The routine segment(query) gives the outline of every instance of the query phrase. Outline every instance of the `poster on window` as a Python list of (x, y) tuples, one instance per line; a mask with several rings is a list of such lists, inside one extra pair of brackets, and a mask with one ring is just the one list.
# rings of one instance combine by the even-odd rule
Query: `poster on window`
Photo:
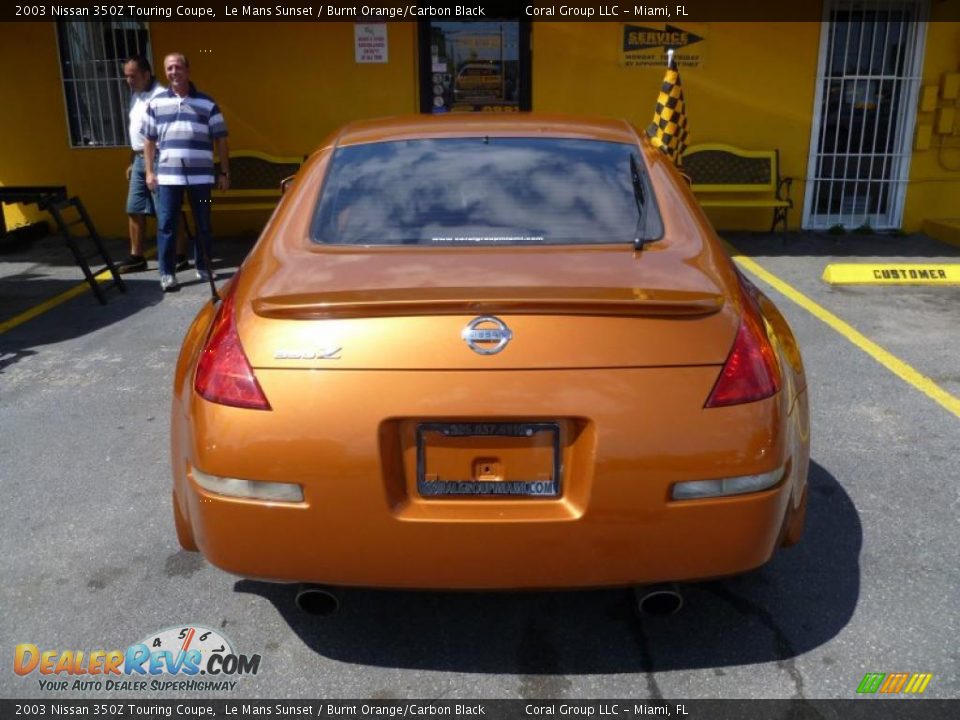
[(354, 27), (355, 31), (355, 53), (356, 63), (388, 63), (388, 50), (387, 27), (386, 23), (356, 23)]

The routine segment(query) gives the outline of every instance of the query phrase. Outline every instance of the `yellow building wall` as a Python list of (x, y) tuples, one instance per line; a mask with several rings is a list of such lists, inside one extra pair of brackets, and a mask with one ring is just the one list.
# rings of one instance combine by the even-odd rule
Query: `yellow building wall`
[[(960, 218), (960, 101), (946, 100), (938, 97), (937, 106), (957, 108), (951, 134), (933, 136), (931, 150), (913, 150), (904, 212), (904, 230), (917, 231), (925, 219)], [(932, 22), (927, 26), (926, 47), (921, 86), (940, 86), (942, 75), (947, 72), (960, 73), (960, 22)], [(935, 124), (936, 114), (919, 112), (917, 120), (918, 124)], [(931, 20), (936, 21), (947, 9), (935, 2), (931, 9)]]
[[(151, 40), (159, 78), (163, 78), (162, 68), (163, 56), (176, 50), (190, 57), (192, 78), (199, 89), (212, 96), (219, 104), (228, 124), (230, 148), (252, 150), (283, 156), (307, 155), (314, 151), (327, 134), (349, 121), (370, 117), (414, 113), (418, 110), (416, 95), (416, 26), (411, 23), (388, 23), (388, 63), (355, 63), (354, 23), (270, 23), (215, 24), (193, 23), (158, 23), (151, 26)], [(260, 228), (268, 215), (262, 211), (214, 213), (214, 232), (220, 235)]]
[[(277, 155), (309, 155), (329, 132), (345, 122), (360, 118), (417, 112), (416, 25), (404, 23), (388, 25), (388, 64), (355, 64), (353, 23), (238, 23), (222, 24), (162, 22), (150, 25), (154, 72), (163, 82), (162, 61), (166, 53), (177, 51), (187, 54), (196, 86), (216, 99), (226, 117), (231, 148), (256, 150)], [(126, 236), (126, 171), (130, 148), (70, 148), (54, 24), (50, 23), (17, 24), (14, 36), (9, 25), (2, 27), (5, 42), (0, 42), (0, 67), (18, 67), (17, 73), (5, 72), (0, 79), (0, 100), (9, 104), (0, 115), (0, 185), (66, 185), (69, 192), (81, 196), (102, 236)], [(268, 214), (261, 212), (214, 213), (214, 232), (219, 235), (259, 229)], [(8, 228), (44, 216), (28, 206), (16, 205), (4, 208)]]
[[(705, 25), (706, 39), (694, 45), (704, 57), (702, 67), (681, 68), (681, 79), (686, 103), (690, 144), (720, 142), (754, 150), (780, 149), (781, 175), (794, 177), (792, 196), (796, 204), (790, 215), (791, 228), (800, 226), (813, 111), (820, 28), (820, 23), (709, 23)], [(533, 34), (533, 106), (537, 111), (572, 112), (627, 118), (643, 129), (650, 123), (665, 68), (633, 68), (620, 66), (623, 23), (535, 23)], [(711, 210), (707, 212), (719, 228), (769, 229), (773, 213), (769, 209)]]
[(151, 39), (158, 67), (167, 52), (184, 52), (191, 60), (191, 75), (197, 87), (215, 98), (224, 113), (230, 133), (230, 145), (238, 149), (253, 149), (276, 155), (306, 155), (313, 151), (330, 131), (349, 121), (364, 118), (417, 112), (416, 93), (416, 32), (414, 24), (388, 24), (388, 63), (357, 64), (355, 60), (353, 23), (271, 23), (208, 24), (198, 23), (157, 23), (151, 27)]
[[(388, 64), (356, 64), (354, 57), (354, 23), (159, 23), (151, 24), (153, 62), (162, 80), (162, 57), (173, 50), (188, 54), (196, 86), (218, 100), (228, 123), (231, 147), (284, 155), (308, 154), (332, 130), (351, 119), (418, 112), (416, 24), (388, 23)], [(708, 23), (699, 49), (705, 58), (701, 66), (681, 70), (692, 143), (722, 142), (750, 149), (780, 149), (782, 175), (794, 177), (791, 227), (800, 226), (813, 112), (820, 23)], [(0, 66), (18, 70), (0, 75), (0, 101), (7, 105), (0, 114), (0, 184), (64, 184), (84, 200), (102, 235), (126, 235), (124, 171), (130, 154), (127, 148), (70, 148), (54, 23), (20, 23), (2, 28), (5, 42), (0, 42)], [(535, 23), (533, 27), (533, 108), (537, 111), (625, 117), (642, 128), (650, 123), (664, 68), (629, 68), (621, 65), (623, 23)], [(912, 162), (904, 228), (916, 231), (924, 218), (957, 215), (957, 173), (943, 165), (960, 166), (960, 152), (917, 151)], [(960, 27), (956, 22), (929, 24), (923, 83), (938, 83), (941, 72), (958, 69)], [(767, 229), (771, 212), (762, 209), (710, 210), (711, 219), (720, 228)], [(266, 218), (264, 212), (215, 214), (215, 234), (257, 230)], [(29, 207), (5, 206), (6, 221), (12, 227), (38, 216)]]
[[(3, 106), (0, 116), (0, 185), (67, 185), (69, 191), (80, 195), (101, 231), (106, 230), (108, 234), (125, 234), (125, 172), (130, 149), (112, 149), (70, 148), (65, 106), (54, 24), (48, 22), (6, 24), (1, 28), (0, 55), (0, 102)], [(31, 220), (48, 217), (31, 206), (8, 205), (3, 209), (9, 229)]]

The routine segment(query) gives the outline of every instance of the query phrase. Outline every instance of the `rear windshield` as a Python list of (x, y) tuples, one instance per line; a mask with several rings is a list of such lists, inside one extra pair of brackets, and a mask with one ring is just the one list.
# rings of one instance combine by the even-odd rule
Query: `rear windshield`
[[(632, 242), (637, 234), (640, 202), (644, 192), (630, 167), (644, 169), (633, 144), (572, 139), (478, 137), (387, 142), (341, 147), (334, 152), (312, 225), (314, 242), (344, 245), (550, 244)], [(651, 197), (644, 212), (657, 212)]]

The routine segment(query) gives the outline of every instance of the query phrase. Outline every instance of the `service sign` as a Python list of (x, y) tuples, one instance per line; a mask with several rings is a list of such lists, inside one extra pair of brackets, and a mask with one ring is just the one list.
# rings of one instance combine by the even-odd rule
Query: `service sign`
[(680, 68), (704, 67), (708, 25), (704, 23), (685, 23), (681, 26), (668, 23), (664, 25), (654, 24), (647, 25), (623, 24), (622, 29), (620, 65), (624, 67), (646, 68), (651, 67), (665, 67), (667, 62), (667, 52), (673, 49), (675, 58)]

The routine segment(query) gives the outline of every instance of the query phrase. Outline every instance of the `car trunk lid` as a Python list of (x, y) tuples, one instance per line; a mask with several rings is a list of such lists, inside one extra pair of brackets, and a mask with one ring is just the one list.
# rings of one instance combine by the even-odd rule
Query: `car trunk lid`
[[(526, 369), (722, 365), (737, 329), (737, 314), (702, 254), (682, 259), (669, 251), (574, 247), (522, 252), (498, 249), (402, 249), (398, 251), (304, 252), (297, 262), (286, 261), (244, 288), (238, 324), (244, 347), (254, 367), (300, 369)], [(500, 319), (511, 336), (496, 353), (481, 352), (472, 347), (464, 331), (471, 322), (488, 315)]]

